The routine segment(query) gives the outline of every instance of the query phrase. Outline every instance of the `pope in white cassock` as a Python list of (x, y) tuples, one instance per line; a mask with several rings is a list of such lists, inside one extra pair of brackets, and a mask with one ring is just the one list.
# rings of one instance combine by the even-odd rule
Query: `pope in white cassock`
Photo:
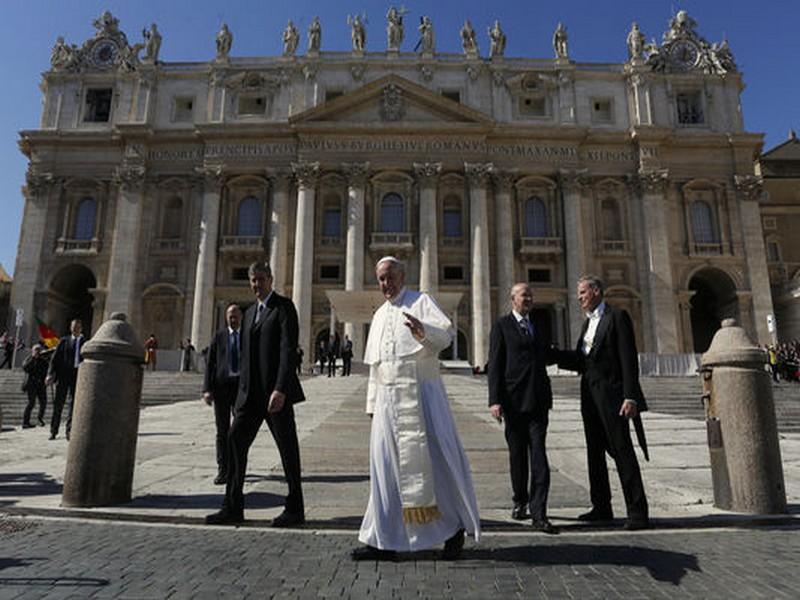
[(463, 547), (465, 530), (478, 540), (480, 532), (479, 514), (468, 461), (459, 439), (439, 370), (438, 354), (452, 342), (452, 324), (433, 299), (425, 293), (408, 290), (404, 285), (404, 265), (395, 257), (384, 257), (376, 264), (376, 274), (381, 291), (387, 300), (376, 312), (372, 320), (363, 360), (370, 368), (366, 412), (372, 416), (370, 448), (370, 497), (358, 538), (365, 546), (355, 549), (351, 555), (357, 560), (393, 558), (397, 551), (417, 551), (444, 544), (443, 558), (458, 558)]

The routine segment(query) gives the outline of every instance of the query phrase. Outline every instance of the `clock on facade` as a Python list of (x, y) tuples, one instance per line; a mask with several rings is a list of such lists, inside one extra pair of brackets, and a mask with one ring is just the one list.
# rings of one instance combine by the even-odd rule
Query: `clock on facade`
[(672, 65), (675, 69), (685, 71), (691, 69), (697, 64), (699, 57), (699, 49), (693, 42), (686, 40), (680, 40), (673, 43), (669, 50), (669, 54)]
[(94, 44), (91, 51), (92, 62), (98, 67), (103, 68), (108, 68), (113, 64), (118, 52), (118, 46), (114, 41), (107, 39), (102, 39)]

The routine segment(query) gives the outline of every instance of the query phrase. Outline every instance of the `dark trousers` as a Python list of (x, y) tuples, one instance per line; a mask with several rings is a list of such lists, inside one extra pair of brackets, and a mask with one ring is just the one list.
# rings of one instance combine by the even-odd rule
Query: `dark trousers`
[(351, 372), (351, 367), (352, 359), (350, 358), (343, 358), (343, 371), (342, 375), (345, 376), (350, 376)]
[(229, 380), (215, 389), (213, 393), (214, 397), (214, 410), (216, 430), (216, 458), (219, 475), (227, 475), (229, 468), (229, 457), (228, 438), (232, 416), (238, 390), (238, 377)]
[(247, 457), (249, 449), (257, 434), (263, 419), (266, 421), (278, 448), (288, 488), (288, 493), (285, 503), (285, 511), (295, 514), (304, 514), (304, 504), (301, 483), (301, 469), (300, 458), (293, 406), (287, 403), (280, 412), (272, 414), (255, 413), (245, 407), (236, 410), (229, 434), (229, 448), (232, 468), (228, 474), (225, 503), (229, 511), (240, 512), (244, 509), (243, 488), (247, 465)]
[(599, 402), (592, 398), (587, 384), (582, 383), (581, 407), (586, 443), (591, 502), (594, 508), (605, 511), (611, 509), (611, 493), (606, 458), (606, 452), (614, 459), (623, 491), (629, 518), (648, 518), (648, 506), (640, 471), (631, 439), (628, 420), (618, 414), (619, 408), (610, 402)]
[[(513, 413), (505, 412), (505, 435), (509, 450), (513, 501), (515, 506), (528, 506), (532, 519), (541, 520), (545, 518), (550, 481), (550, 469), (546, 454), (546, 435), (548, 423), (548, 414), (528, 413)], [(530, 473), (530, 488), (527, 486)]]
[(38, 414), (38, 420), (43, 421), (46, 409), (47, 401), (47, 394), (46, 387), (43, 383), (40, 385), (29, 385), (27, 390), (28, 402), (23, 415), (23, 424), (30, 424), (30, 418), (32, 410), (38, 398), (39, 407)]
[(328, 377), (330, 377), (335, 376), (336, 366), (336, 357), (333, 357), (328, 360), (328, 369), (327, 373)]
[(73, 409), (77, 377), (77, 369), (74, 369), (72, 374), (68, 376), (60, 378), (56, 384), (56, 389), (53, 404), (53, 410), (51, 422), (51, 435), (58, 435), (62, 413), (66, 403), (66, 422), (65, 427), (66, 435), (69, 436), (71, 430)]

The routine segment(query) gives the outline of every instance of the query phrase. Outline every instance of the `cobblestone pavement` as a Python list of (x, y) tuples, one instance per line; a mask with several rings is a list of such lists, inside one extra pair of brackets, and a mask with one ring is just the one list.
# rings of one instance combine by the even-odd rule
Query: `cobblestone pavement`
[(352, 562), (348, 553), (357, 543), (354, 532), (275, 532), (270, 530), (168, 526), (6, 518), (0, 521), (0, 598), (294, 598), (653, 598), (796, 598), (800, 583), (797, 561), (800, 557), (800, 536), (794, 528), (697, 530), (669, 532), (563, 534), (559, 536), (497, 534), (485, 537), (478, 546), (468, 542), (461, 560), (441, 561), (433, 550), (406, 556), (397, 562)]

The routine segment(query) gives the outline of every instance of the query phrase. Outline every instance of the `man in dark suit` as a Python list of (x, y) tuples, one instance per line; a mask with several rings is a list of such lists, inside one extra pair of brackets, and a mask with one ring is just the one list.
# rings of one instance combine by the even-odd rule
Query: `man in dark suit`
[(343, 363), (342, 372), (342, 376), (351, 376), (351, 369), (353, 353), (353, 342), (346, 335), (341, 352)]
[(66, 439), (69, 440), (70, 436), (78, 367), (81, 361), (80, 350), (84, 342), (84, 337), (82, 333), (82, 322), (78, 319), (73, 319), (70, 324), (70, 335), (61, 337), (51, 359), (46, 380), (46, 385), (56, 384), (56, 388), (53, 405), (50, 440), (54, 440), (58, 434), (63, 410), (66, 402), (67, 413), (65, 429)]
[[(534, 529), (550, 534), (559, 532), (548, 520), (546, 511), (550, 480), (550, 471), (547, 459), (545, 442), (548, 423), (548, 412), (552, 406), (552, 391), (545, 365), (555, 362), (550, 349), (550, 342), (534, 329), (529, 317), (533, 304), (532, 290), (527, 283), (516, 283), (511, 290), (512, 311), (498, 319), (491, 331), (488, 369), (489, 385), (489, 405), (493, 418), (505, 421), (505, 435), (510, 455), (510, 470), (514, 505), (511, 518), (518, 520), (527, 518), (529, 507)], [(530, 468), (530, 490), (528, 488), (529, 464)]]
[(298, 335), (298, 317), (292, 301), (272, 291), (272, 278), (270, 266), (262, 261), (250, 265), (248, 272), (251, 288), (257, 300), (245, 313), (242, 326), (242, 348), (239, 389), (234, 411), (234, 419), (228, 436), (231, 467), (228, 473), (225, 499), (221, 510), (205, 517), (208, 524), (233, 524), (242, 522), (244, 505), (243, 490), (248, 451), (263, 421), (266, 420), (278, 448), (288, 486), (288, 493), (283, 512), (272, 521), (274, 528), (301, 525), (305, 522), (301, 477), (300, 458), (293, 405), (305, 399), (295, 370), (296, 350)]
[(231, 419), (238, 392), (241, 360), (241, 334), (240, 329), (242, 314), (240, 307), (232, 302), (226, 309), (226, 327), (216, 333), (208, 348), (207, 359), (207, 366), (204, 377), (203, 398), (206, 403), (214, 406), (216, 433), (216, 456), (218, 471), (214, 484), (226, 484), (229, 467), (228, 436)]
[(625, 499), (628, 517), (625, 527), (631, 531), (649, 527), (648, 505), (638, 463), (630, 437), (629, 420), (639, 418), (639, 413), (648, 409), (639, 382), (638, 358), (632, 322), (627, 312), (607, 304), (603, 301), (604, 287), (602, 281), (595, 276), (584, 276), (578, 281), (577, 292), (579, 304), (587, 316), (579, 337), (576, 350), (559, 352), (558, 365), (562, 368), (579, 371), (582, 375), (581, 384), (581, 408), (585, 434), (592, 509), (578, 518), (583, 521), (593, 522), (611, 520), (613, 516), (609, 480), (605, 454), (609, 454), (615, 461)]

